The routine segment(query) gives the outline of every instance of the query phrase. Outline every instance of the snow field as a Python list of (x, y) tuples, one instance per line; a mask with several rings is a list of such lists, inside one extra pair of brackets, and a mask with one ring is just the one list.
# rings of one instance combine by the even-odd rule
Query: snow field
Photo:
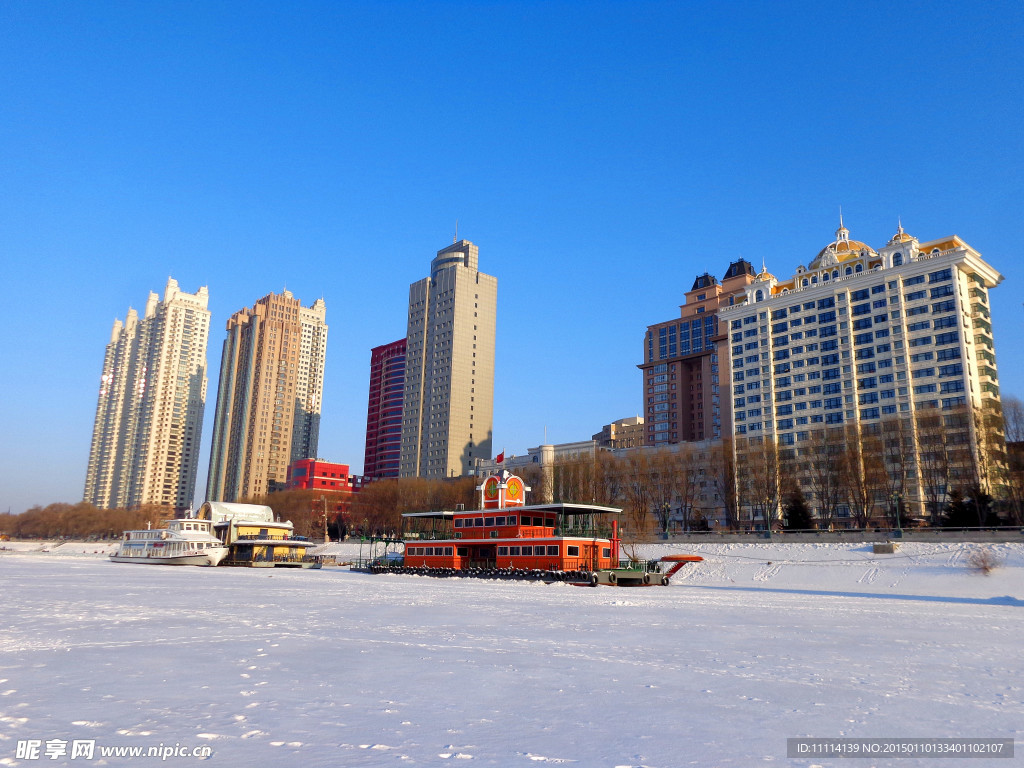
[[(675, 551), (702, 554), (707, 561), (684, 569), (667, 589), (583, 588), (557, 584), (362, 575), (338, 568), (309, 571), (141, 566), (109, 563), (98, 553), (0, 554), (0, 583), (4, 620), (0, 627), (0, 765), (37, 765), (14, 757), (17, 740), (87, 738), (105, 745), (210, 744), (213, 764), (336, 766), (495, 765), (652, 766), (831, 765), (834, 761), (786, 759), (786, 737), (1017, 737), (1024, 716), (1020, 639), (1024, 636), (1024, 544), (992, 545), (1005, 564), (986, 578), (964, 566), (974, 544), (905, 544), (897, 555), (872, 555), (870, 545), (772, 543), (644, 547), (645, 558)], [(1013, 761), (951, 759), (941, 765), (1010, 765)], [(359, 543), (329, 545), (340, 557), (356, 555)], [(879, 764), (930, 765), (928, 760), (903, 759)], [(140, 759), (112, 759), (91, 764), (128, 765)], [(196, 758), (175, 758), (167, 765), (195, 764)]]

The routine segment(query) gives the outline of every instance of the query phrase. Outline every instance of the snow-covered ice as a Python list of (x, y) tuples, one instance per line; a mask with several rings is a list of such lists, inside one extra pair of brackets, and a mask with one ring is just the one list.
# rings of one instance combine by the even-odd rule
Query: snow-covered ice
[[(1016, 737), (1024, 720), (1024, 544), (991, 545), (1004, 565), (985, 577), (965, 566), (974, 545), (905, 543), (897, 555), (872, 555), (871, 545), (765, 543), (646, 547), (645, 556), (685, 550), (707, 559), (682, 571), (668, 588), (582, 588), (559, 584), (361, 575), (337, 567), (312, 571), (138, 566), (106, 562), (107, 545), (63, 545), (43, 554), (24, 544), (0, 556), (0, 765), (62, 765), (61, 759), (18, 760), (15, 744), (26, 739), (95, 739), (98, 745), (210, 745), (209, 764), (314, 766), (497, 765), (653, 766), (832, 765), (836, 761), (786, 759), (786, 737)], [(65, 760), (68, 765), (131, 765), (147, 758)], [(1021, 758), (1013, 760), (942, 760), (941, 765), (1010, 765)], [(857, 765), (931, 765), (934, 760), (856, 761)], [(354, 554), (358, 545), (333, 545), (339, 555)], [(174, 766), (201, 762), (191, 757), (166, 760)]]

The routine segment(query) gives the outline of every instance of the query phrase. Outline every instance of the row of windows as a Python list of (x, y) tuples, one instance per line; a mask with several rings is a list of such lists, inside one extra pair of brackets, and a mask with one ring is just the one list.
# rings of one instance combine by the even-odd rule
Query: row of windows
[[(499, 546), (497, 549), (498, 556), (559, 556), (559, 547), (556, 545), (547, 545), (545, 546), (537, 545), (535, 546)], [(579, 546), (572, 546), (567, 549), (576, 551), (567, 553), (571, 556), (578, 556), (579, 552)]]
[[(507, 516), (464, 518), (455, 518), (454, 523), (454, 528), (493, 527), (517, 526), (517, 515), (508, 515)], [(554, 517), (534, 517), (523, 515), (520, 520), (522, 526), (552, 527), (556, 524)]]
[[(444, 547), (439, 546), (437, 547), (413, 547), (411, 546), (406, 548), (406, 556), (441, 556), (446, 555), (451, 557), (454, 553), (454, 548), (450, 546)], [(459, 547), (459, 555), (464, 556), (468, 555), (468, 548), (464, 547)]]
[(500, 517), (457, 518), (454, 521), (454, 528), (460, 528), (506, 526), (513, 526), (517, 524), (517, 516), (498, 516)]

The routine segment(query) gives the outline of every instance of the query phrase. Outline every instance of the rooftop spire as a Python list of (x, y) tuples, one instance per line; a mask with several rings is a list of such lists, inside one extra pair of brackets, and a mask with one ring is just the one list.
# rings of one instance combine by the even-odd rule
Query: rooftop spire
[(839, 228), (836, 232), (836, 243), (842, 242), (848, 240), (849, 232), (844, 225), (841, 205), (839, 211)]

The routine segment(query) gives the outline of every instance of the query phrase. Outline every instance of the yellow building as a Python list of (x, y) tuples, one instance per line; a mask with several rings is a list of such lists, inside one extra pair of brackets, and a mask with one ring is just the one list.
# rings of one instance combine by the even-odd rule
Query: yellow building
[(304, 537), (295, 537), (291, 521), (277, 521), (270, 506), (261, 505), (215, 502), (208, 502), (203, 504), (198, 513), (198, 519), (212, 521), (214, 531), (218, 538), (231, 549), (223, 564), (256, 567), (319, 567), (319, 564), (306, 558), (306, 550), (315, 544)]

